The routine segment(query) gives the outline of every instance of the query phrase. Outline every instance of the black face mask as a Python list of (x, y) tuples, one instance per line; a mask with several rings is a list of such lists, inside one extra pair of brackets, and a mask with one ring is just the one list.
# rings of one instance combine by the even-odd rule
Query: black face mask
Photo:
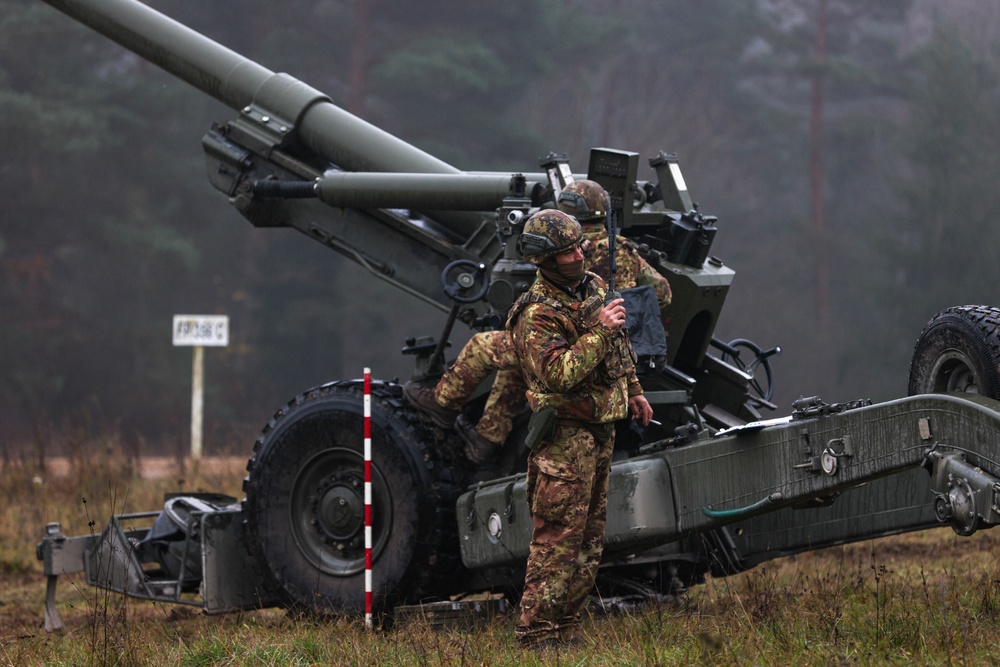
[(541, 267), (541, 272), (548, 280), (559, 285), (571, 288), (575, 288), (583, 278), (585, 274), (584, 261), (580, 260), (562, 264), (557, 263), (554, 259), (545, 262)]

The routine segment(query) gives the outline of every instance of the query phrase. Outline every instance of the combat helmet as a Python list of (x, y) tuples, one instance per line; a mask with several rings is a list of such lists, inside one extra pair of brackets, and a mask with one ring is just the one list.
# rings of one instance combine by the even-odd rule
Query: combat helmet
[(528, 261), (537, 264), (548, 258), (575, 246), (584, 238), (580, 224), (571, 216), (561, 211), (550, 209), (543, 209), (530, 216), (526, 222), (518, 240), (518, 250)]
[(580, 223), (595, 222), (603, 223), (608, 211), (610, 200), (607, 193), (601, 185), (591, 180), (576, 180), (566, 185), (557, 198), (557, 205), (560, 210), (574, 216)]

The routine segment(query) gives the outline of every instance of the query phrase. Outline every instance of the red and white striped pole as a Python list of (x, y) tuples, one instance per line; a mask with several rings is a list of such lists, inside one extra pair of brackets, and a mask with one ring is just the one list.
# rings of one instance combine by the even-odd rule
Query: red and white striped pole
[(365, 524), (365, 622), (367, 629), (372, 627), (373, 588), (372, 583), (372, 521), (371, 502), (372, 498), (371, 481), (371, 398), (370, 393), (371, 387), (370, 368), (365, 367), (364, 372), (364, 482)]

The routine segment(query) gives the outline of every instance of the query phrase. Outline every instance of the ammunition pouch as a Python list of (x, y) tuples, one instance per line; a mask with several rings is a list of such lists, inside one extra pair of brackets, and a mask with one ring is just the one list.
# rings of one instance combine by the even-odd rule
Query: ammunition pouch
[(530, 450), (534, 450), (544, 441), (552, 437), (555, 431), (557, 416), (556, 410), (549, 408), (545, 408), (533, 413), (529, 419), (528, 424), (528, 429), (525, 441), (525, 446)]
[(610, 349), (597, 369), (598, 377), (602, 376), (603, 384), (611, 385), (630, 372), (635, 366), (637, 360), (631, 347), (627, 330), (623, 328), (615, 331), (611, 341)]

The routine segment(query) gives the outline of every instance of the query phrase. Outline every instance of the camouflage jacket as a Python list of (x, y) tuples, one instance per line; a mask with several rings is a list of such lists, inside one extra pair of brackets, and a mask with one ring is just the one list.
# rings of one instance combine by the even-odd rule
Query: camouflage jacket
[(605, 293), (603, 280), (590, 272), (583, 297), (574, 297), (548, 281), (539, 274), (535, 282), (513, 305), (507, 323), (528, 386), (527, 397), (532, 411), (548, 408), (556, 409), (558, 417), (575, 419), (590, 423), (606, 423), (627, 417), (629, 397), (643, 393), (635, 374), (634, 357), (624, 328), (613, 330), (599, 321)]
[[(645, 259), (640, 256), (634, 243), (625, 237), (617, 236), (615, 285), (617, 289), (622, 290), (638, 286), (649, 285), (654, 288), (661, 313), (663, 315), (672, 298), (672, 292), (667, 279), (653, 268)], [(602, 226), (589, 227), (584, 224), (584, 238), (590, 242), (587, 252), (586, 267), (607, 281), (610, 275), (610, 250), (606, 229)]]

